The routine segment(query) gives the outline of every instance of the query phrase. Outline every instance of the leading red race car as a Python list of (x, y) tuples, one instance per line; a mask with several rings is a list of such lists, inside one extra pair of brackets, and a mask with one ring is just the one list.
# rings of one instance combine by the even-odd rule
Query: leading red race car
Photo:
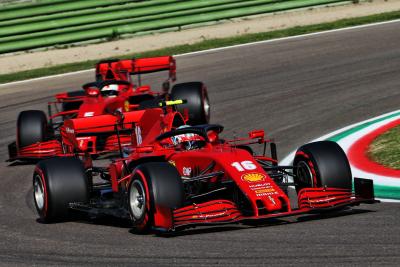
[[(67, 219), (73, 209), (94, 215), (110, 215), (131, 220), (135, 229), (140, 232), (151, 229), (163, 232), (173, 231), (197, 225), (209, 225), (251, 221), (256, 222), (265, 219), (320, 212), (366, 203), (374, 203), (373, 186), (372, 180), (355, 178), (354, 183), (355, 192), (352, 194), (352, 175), (346, 155), (335, 142), (324, 141), (307, 144), (298, 149), (292, 166), (279, 166), (277, 162), (275, 144), (265, 139), (263, 130), (249, 132), (249, 137), (228, 141), (218, 138), (224, 127), (218, 125), (199, 125), (179, 128), (162, 134), (154, 140), (133, 148), (129, 151), (130, 155), (113, 162), (108, 167), (95, 167), (76, 158), (55, 158), (43, 161), (37, 165), (33, 176), (34, 202), (41, 219), (45, 222), (61, 221)], [(250, 146), (254, 144), (260, 144), (264, 150), (263, 155), (256, 155)], [(291, 202), (288, 191), (290, 186), (294, 186), (297, 194)], [(265, 150), (269, 142), (271, 149), (271, 157), (265, 156)]]
[[(176, 80), (176, 64), (172, 56), (101, 62), (96, 65), (96, 82), (85, 84), (82, 91), (57, 94), (56, 101), (48, 103), (49, 120), (44, 112), (39, 110), (30, 110), (21, 112), (18, 117), (17, 124), (17, 140), (9, 145), (9, 154), (10, 160), (28, 160), (45, 158), (62, 154), (68, 152), (65, 148), (65, 144), (62, 134), (65, 119), (79, 118), (81, 127), (92, 127), (93, 120), (85, 119), (107, 114), (111, 115), (117, 112), (129, 112), (155, 108), (160, 108), (160, 105), (177, 103), (175, 110), (181, 113), (188, 112), (186, 120), (192, 124), (199, 124), (208, 123), (210, 115), (210, 108), (206, 86), (200, 82), (194, 82), (175, 84), (169, 94), (169, 84)], [(97, 128), (90, 136), (88, 132), (83, 136), (77, 136), (77, 141), (80, 145), (79, 149), (87, 151), (90, 146), (91, 154), (105, 153), (117, 150), (115, 131), (105, 133), (105, 129)], [(155, 92), (151, 90), (149, 85), (142, 85), (140, 77), (144, 74), (166, 70), (169, 71), (169, 77), (163, 84), (163, 92)], [(148, 121), (150, 117), (154, 120), (145, 122), (150, 125), (157, 122), (160, 118), (144, 116)], [(131, 79), (131, 74), (139, 77), (138, 86)], [(140, 112), (135, 115), (126, 114), (127, 117), (138, 116)], [(101, 118), (96, 118), (97, 124), (101, 124)], [(163, 122), (167, 125), (173, 125), (168, 122)], [(174, 126), (180, 126), (175, 121)], [(163, 130), (170, 130), (170, 127)]]

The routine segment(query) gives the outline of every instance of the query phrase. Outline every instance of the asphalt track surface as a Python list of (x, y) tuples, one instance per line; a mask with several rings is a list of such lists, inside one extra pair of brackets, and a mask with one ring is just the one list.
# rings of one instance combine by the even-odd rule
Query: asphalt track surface
[[(31, 176), (33, 165), (10, 166), (6, 163), (0, 163), (1, 182), (0, 191), (0, 264), (8, 266), (45, 265), (67, 266), (76, 265), (117, 266), (224, 265), (295, 265), (316, 266), (367, 265), (400, 266), (400, 204), (389, 204), (365, 205), (331, 215), (298, 217), (274, 221), (259, 227), (236, 225), (188, 230), (171, 237), (160, 237), (153, 235), (138, 235), (131, 233), (128, 225), (111, 220), (70, 222), (46, 225), (37, 222), (32, 202)], [(212, 106), (212, 121), (224, 124), (227, 130), (225, 136), (238, 135), (254, 128), (264, 128), (268, 134), (276, 139), (281, 157), (305, 142), (334, 130), (399, 108), (400, 98), (400, 22), (385, 25), (326, 34), (182, 57), (178, 58), (178, 81), (202, 80), (208, 85)], [(45, 103), (54, 93), (78, 88), (82, 84), (92, 79), (93, 73), (85, 73), (65, 77), (0, 87), (0, 161), (6, 160), (6, 145), (15, 138), (15, 123), (18, 112), (28, 109), (45, 109)]]

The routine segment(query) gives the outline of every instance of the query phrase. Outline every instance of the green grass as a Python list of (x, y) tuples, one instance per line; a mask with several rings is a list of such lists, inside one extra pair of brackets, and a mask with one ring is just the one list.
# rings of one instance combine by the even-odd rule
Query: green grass
[[(141, 53), (125, 55), (118, 57), (122, 59), (126, 58), (139, 57), (180, 54), (195, 51), (246, 43), (279, 38), (298, 35), (335, 29), (384, 21), (394, 20), (400, 18), (400, 11), (396, 11), (394, 12), (384, 13), (380, 14), (356, 18), (339, 20), (335, 22), (318, 24), (307, 26), (301, 26), (287, 29), (268, 32), (251, 34), (247, 34), (235, 37), (207, 40), (189, 45), (182, 45)], [(93, 68), (95, 64), (98, 60), (91, 60), (83, 62), (66, 64), (20, 72), (0, 75), (0, 83), (4, 83), (13, 81), (22, 80), (39, 77), (75, 71)]]
[(386, 132), (375, 139), (371, 145), (368, 150), (368, 156), (376, 162), (393, 169), (400, 170), (400, 125)]

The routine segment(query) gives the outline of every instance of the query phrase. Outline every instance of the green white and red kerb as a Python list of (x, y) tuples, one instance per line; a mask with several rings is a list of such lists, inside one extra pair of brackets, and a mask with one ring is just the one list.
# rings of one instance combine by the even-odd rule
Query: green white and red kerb
[[(370, 160), (367, 156), (367, 150), (369, 146), (375, 138), (394, 127), (400, 124), (400, 109), (362, 122), (357, 123), (323, 136), (313, 141), (326, 140), (336, 141), (341, 146), (348, 156), (352, 169), (353, 177), (369, 178), (374, 180), (375, 196), (383, 200), (392, 201), (400, 201), (400, 171), (396, 170), (390, 169)], [(280, 164), (290, 164), (293, 158), (294, 152), (283, 160)]]

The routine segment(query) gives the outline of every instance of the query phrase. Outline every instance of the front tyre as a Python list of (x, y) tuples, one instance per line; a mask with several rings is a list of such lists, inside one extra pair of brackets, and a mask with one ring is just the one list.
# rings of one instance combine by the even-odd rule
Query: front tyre
[(19, 148), (27, 146), (40, 142), (45, 141), (49, 134), (48, 131), (47, 120), (46, 115), (43, 111), (39, 110), (28, 110), (20, 112), (17, 121), (17, 143)]
[[(171, 209), (180, 208), (183, 204), (184, 196), (183, 185), (181, 179), (181, 177), (176, 169), (168, 163), (162, 162), (151, 162), (142, 164), (135, 168), (132, 174), (132, 178), (128, 187), (128, 208), (133, 224), (135, 230), (139, 233), (144, 233), (150, 230), (151, 227), (154, 226), (154, 214), (157, 207)], [(173, 218), (165, 218), (169, 220)]]
[(320, 141), (318, 142), (311, 143), (304, 145), (297, 150), (294, 161), (295, 170), (294, 171), (295, 175), (294, 178), (297, 192), (304, 188), (327, 187), (346, 189), (351, 190), (352, 188), (352, 175), (350, 165), (346, 155), (341, 147), (337, 143), (330, 141)]
[(33, 177), (33, 196), (36, 209), (42, 222), (48, 223), (58, 221), (67, 220), (69, 217), (69, 204), (79, 202), (87, 202), (89, 197), (88, 183), (83, 165), (81, 161), (75, 158), (54, 158), (41, 161), (36, 166)]
[(187, 83), (182, 83), (174, 85), (171, 91), (171, 96), (172, 100), (185, 100), (188, 102), (186, 104), (178, 105), (177, 108), (178, 111), (183, 114), (184, 110), (188, 108), (189, 114), (189, 119), (188, 124), (193, 125), (208, 124), (210, 119), (210, 104), (207, 89), (205, 85), (201, 82), (189, 82)]

